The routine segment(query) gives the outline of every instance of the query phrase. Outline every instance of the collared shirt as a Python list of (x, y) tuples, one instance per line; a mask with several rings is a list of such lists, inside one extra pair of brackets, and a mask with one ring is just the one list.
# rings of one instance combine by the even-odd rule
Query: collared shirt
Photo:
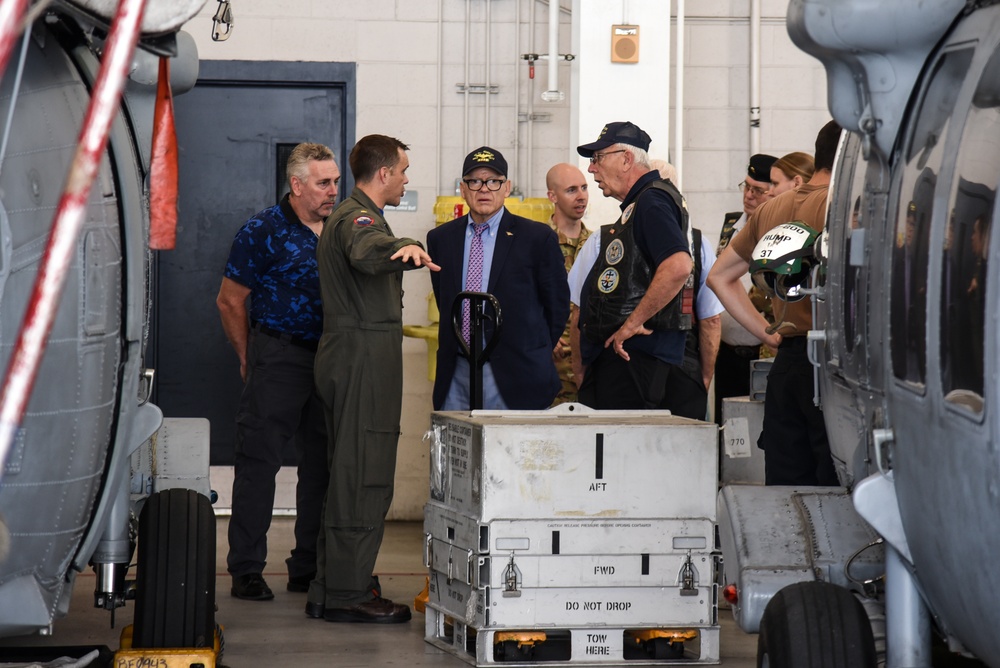
[(468, 262), (471, 241), (475, 233), (474, 231), (476, 224), (469, 216), (465, 236), (463, 257), (462, 280), (463, 289), (482, 292), (487, 291), (499, 224), (506, 207), (502, 207), (487, 220), (488, 229), (482, 234), (483, 250), (482, 285), (477, 288), (466, 286), (468, 271)]
[(317, 235), (298, 219), (286, 195), (279, 204), (259, 212), (249, 219), (236, 234), (223, 275), (251, 290), (249, 314), (251, 321), (302, 339), (318, 341), (322, 333), (323, 319), (316, 255)]

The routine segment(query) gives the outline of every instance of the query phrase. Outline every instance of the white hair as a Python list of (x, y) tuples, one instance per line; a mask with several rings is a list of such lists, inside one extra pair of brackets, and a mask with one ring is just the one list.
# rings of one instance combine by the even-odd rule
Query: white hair
[(617, 146), (621, 149), (625, 150), (631, 153), (634, 158), (634, 162), (640, 166), (648, 168), (650, 167), (649, 158), (647, 151), (631, 145), (623, 143), (619, 143)]

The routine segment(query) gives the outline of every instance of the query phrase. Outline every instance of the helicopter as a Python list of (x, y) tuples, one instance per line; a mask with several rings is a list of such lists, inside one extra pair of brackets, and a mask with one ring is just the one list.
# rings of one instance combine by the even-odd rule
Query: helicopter
[(829, 110), (844, 129), (830, 187), (825, 231), (817, 246), (822, 261), (813, 272), (814, 320), (807, 342), (816, 373), (816, 399), (823, 412), (840, 487), (805, 488), (725, 486), (719, 496), (720, 539), (725, 564), (724, 593), (742, 630), (758, 633), (758, 666), (886, 666), (892, 668), (932, 666), (941, 650), (1000, 666), (993, 594), (1000, 578), (991, 560), (1000, 550), (1000, 484), (997, 289), (997, 244), (992, 234), (1000, 175), (1000, 4), (965, 0), (872, 2), (841, 0), (791, 0), (787, 13), (787, 30), (795, 45), (819, 59), (827, 72)]
[[(111, 613), (135, 599), (131, 647), (209, 647), (218, 641), (214, 613), (215, 526), (208, 483), (208, 443), (205, 425), (164, 419), (162, 411), (149, 400), (154, 375), (144, 362), (150, 332), (153, 217), (161, 190), (155, 189), (157, 123), (163, 97), (194, 87), (198, 59), (193, 39), (180, 28), (200, 10), (204, 0), (40, 1), (15, 0), (0, 7), (0, 255), (0, 367), (5, 369), (0, 426), (0, 637), (52, 633), (53, 623), (67, 614), (76, 575), (90, 567), (95, 573), (94, 605)], [(141, 566), (132, 580), (127, 575), (135, 563)]]

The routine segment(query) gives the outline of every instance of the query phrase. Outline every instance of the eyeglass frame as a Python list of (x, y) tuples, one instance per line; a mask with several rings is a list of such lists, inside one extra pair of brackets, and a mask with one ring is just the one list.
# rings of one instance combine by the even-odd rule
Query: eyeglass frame
[(740, 182), (737, 186), (744, 193), (748, 188), (754, 196), (761, 197), (769, 193), (771, 189), (771, 185), (766, 189), (748, 184), (745, 180)]
[(603, 152), (595, 152), (589, 157), (590, 164), (600, 164), (600, 158), (609, 155), (617, 153), (622, 153), (627, 152), (627, 149), (620, 149), (616, 150)]
[[(507, 179), (495, 179), (497, 178), (485, 179), (471, 178), (467, 179), (463, 178), (462, 181), (470, 191), (479, 192), (485, 186), (489, 192), (496, 192), (500, 190)], [(473, 187), (472, 183), (480, 182), (479, 183), (478, 187)], [(489, 185), (491, 183), (497, 183), (496, 187), (494, 188)]]

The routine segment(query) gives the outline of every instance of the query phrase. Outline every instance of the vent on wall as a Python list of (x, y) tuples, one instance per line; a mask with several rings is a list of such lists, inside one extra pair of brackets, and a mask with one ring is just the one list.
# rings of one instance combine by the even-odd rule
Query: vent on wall
[(611, 61), (617, 63), (635, 63), (639, 62), (639, 25), (612, 25), (611, 50)]

